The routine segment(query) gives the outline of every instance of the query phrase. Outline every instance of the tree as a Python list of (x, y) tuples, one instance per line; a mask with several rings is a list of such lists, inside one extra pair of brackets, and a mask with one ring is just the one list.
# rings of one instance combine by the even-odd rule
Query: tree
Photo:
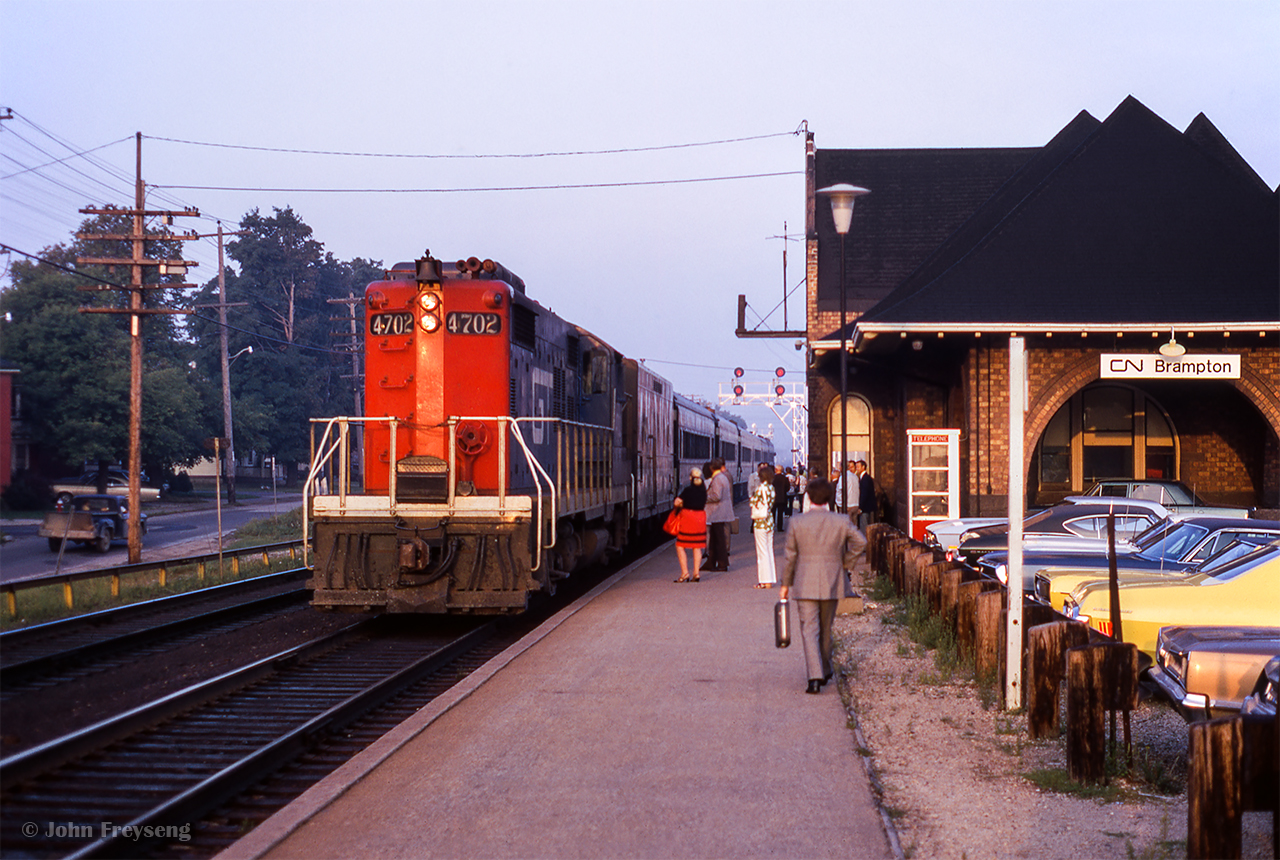
[[(82, 292), (75, 287), (100, 283), (124, 284), (128, 279), (104, 266), (76, 266), (75, 258), (128, 256), (118, 241), (81, 241), (68, 246), (56, 245), (41, 252), (46, 263), (14, 262), (11, 273), (12, 286), (0, 294), (0, 312), (11, 315), (4, 332), (5, 357), (19, 366), (25, 416), (36, 444), (36, 458), (50, 478), (89, 459), (123, 460), (128, 450), (129, 371), (129, 317), (124, 314), (81, 314), (81, 306), (124, 307), (128, 296), (120, 291)], [(154, 476), (196, 463), (201, 453), (203, 414), (206, 402), (186, 368), (191, 347), (174, 336), (174, 323), (166, 316), (148, 316), (144, 322), (142, 449), (144, 467)], [(123, 215), (104, 215), (85, 221), (80, 233), (121, 233)], [(149, 291), (148, 304), (173, 302), (167, 291)], [(148, 248), (151, 254), (177, 255), (172, 247)]]
[[(382, 264), (358, 258), (347, 263), (334, 259), (292, 209), (276, 209), (268, 218), (253, 210), (240, 221), (241, 236), (228, 244), (228, 253), (239, 269), (225, 272), (227, 302), (239, 306), (228, 309), (228, 347), (230, 355), (252, 345), (255, 352), (235, 361), (230, 378), (236, 451), (253, 451), (274, 456), (289, 468), (310, 458), (309, 419), (353, 412), (351, 352), (331, 336), (335, 307), (328, 299), (363, 295), (366, 284), (383, 276)], [(220, 379), (220, 344), (217, 320), (209, 313), (191, 320), (200, 366), (206, 376)], [(195, 301), (199, 304), (217, 304), (218, 287), (215, 279), (209, 281)]]

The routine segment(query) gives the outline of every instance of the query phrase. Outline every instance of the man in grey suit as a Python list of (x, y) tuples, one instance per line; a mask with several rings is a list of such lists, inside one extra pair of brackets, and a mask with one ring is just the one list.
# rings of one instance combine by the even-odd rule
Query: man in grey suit
[(832, 628), (838, 601), (845, 596), (848, 583), (845, 571), (853, 569), (855, 560), (866, 551), (866, 540), (847, 515), (829, 511), (826, 506), (834, 492), (833, 484), (817, 478), (808, 485), (811, 511), (793, 517), (786, 534), (780, 598), (785, 599), (794, 591), (808, 679), (806, 693), (815, 694), (832, 678)]

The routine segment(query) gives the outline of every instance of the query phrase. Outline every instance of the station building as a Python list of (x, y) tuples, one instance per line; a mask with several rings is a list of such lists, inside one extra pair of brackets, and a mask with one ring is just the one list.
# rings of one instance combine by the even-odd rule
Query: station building
[[(824, 475), (842, 456), (867, 461), (878, 488), (882, 518), (905, 530), (927, 510), (952, 516), (997, 516), (1007, 513), (1009, 466), (1009, 367), (1011, 338), (1021, 338), (1027, 360), (1023, 451), (1028, 507), (1051, 504), (1104, 478), (1177, 479), (1210, 502), (1258, 508), (1257, 516), (1280, 514), (1280, 227), (1278, 197), (1203, 114), (1180, 132), (1130, 96), (1102, 121), (1083, 111), (1041, 148), (817, 150), (808, 139), (806, 245), (810, 467)], [(818, 191), (839, 183), (863, 187), (846, 235), (838, 235), (828, 199)], [(848, 397), (842, 404), (839, 361), (844, 343)], [(930, 509), (949, 492), (954, 510)], [(846, 440), (840, 440), (840, 408), (845, 409)]]

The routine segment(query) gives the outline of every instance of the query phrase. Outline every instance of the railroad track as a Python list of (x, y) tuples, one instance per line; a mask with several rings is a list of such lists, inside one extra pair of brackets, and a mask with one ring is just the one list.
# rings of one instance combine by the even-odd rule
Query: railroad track
[[(136, 856), (166, 840), (139, 837), (178, 833), (172, 844), (187, 850), (195, 821), (339, 732), (363, 716), (437, 672), (448, 676), (447, 665), (495, 634), (493, 625), (474, 626), (459, 635), (459, 623), (433, 625), (437, 632), (423, 632), (420, 619), (382, 618), (357, 622), (338, 634), (292, 649), (0, 762), (0, 851), (9, 857)], [(330, 769), (337, 764), (330, 753), (311, 752), (312, 758), (328, 756)], [(386, 729), (374, 725), (359, 733), (377, 735)], [(393, 712), (378, 722), (404, 718)], [(218, 835), (212, 825), (202, 839)], [(451, 636), (438, 631), (452, 625)], [(339, 753), (344, 761), (354, 750)]]
[(30, 690), (73, 682), (79, 678), (154, 654), (218, 630), (251, 624), (262, 617), (306, 602), (309, 593), (304, 586), (309, 570), (297, 569), (71, 618), (0, 634), (0, 702)]

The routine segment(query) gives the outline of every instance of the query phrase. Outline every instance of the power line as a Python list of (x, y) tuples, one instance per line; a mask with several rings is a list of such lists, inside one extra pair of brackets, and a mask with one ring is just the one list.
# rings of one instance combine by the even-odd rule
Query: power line
[(522, 186), (506, 186), (455, 188), (299, 188), (178, 185), (154, 185), (149, 187), (164, 189), (241, 192), (306, 193), (387, 193), (398, 194), (427, 193), (434, 194), (588, 189), (687, 184), (803, 175), (803, 171), (783, 171), (779, 172), (682, 179), (634, 181), (609, 183), (592, 183)]
[(596, 150), (560, 151), (535, 153), (475, 154), (373, 153), (367, 152), (312, 150), (297, 148), (284, 148), (208, 142), (144, 135), (148, 139), (189, 145), (279, 153), (372, 158), (437, 159), (517, 159), (563, 157), (636, 153), (722, 145), (795, 135), (800, 131), (792, 131), (710, 141), (640, 147)]

